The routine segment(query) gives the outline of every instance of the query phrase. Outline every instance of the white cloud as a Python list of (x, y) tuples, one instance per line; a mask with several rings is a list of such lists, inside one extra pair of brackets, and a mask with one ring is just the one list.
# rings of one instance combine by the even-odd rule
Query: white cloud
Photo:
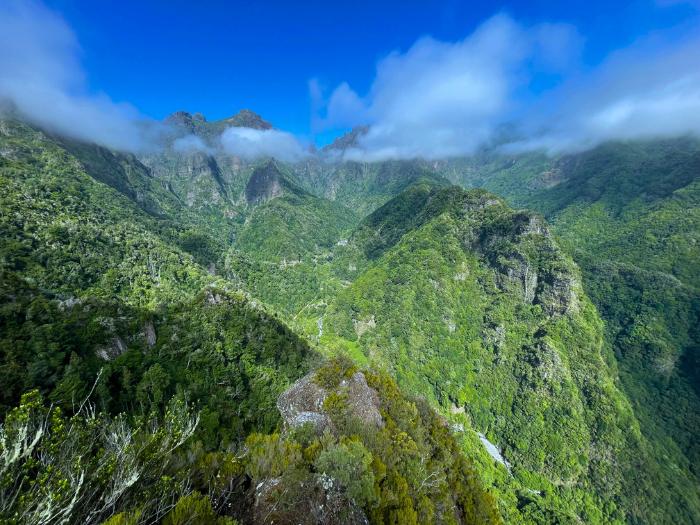
[(172, 148), (179, 153), (187, 153), (198, 152), (211, 153), (212, 149), (206, 145), (202, 138), (195, 135), (189, 134), (175, 139), (172, 144)]
[(573, 27), (551, 23), (525, 28), (506, 15), (498, 15), (487, 21), (472, 34), (460, 42), (446, 43), (428, 37), (420, 39), (405, 53), (394, 52), (379, 62), (375, 79), (368, 94), (362, 98), (346, 84), (342, 84), (329, 96), (323, 121), (327, 127), (341, 127), (370, 123), (370, 131), (360, 139), (359, 149), (347, 151), (348, 157), (369, 160), (408, 157), (436, 158), (470, 153), (493, 137), (500, 125), (512, 119), (518, 107), (515, 102), (531, 80), (535, 70), (555, 74), (577, 57), (581, 40)]
[(586, 77), (572, 80), (542, 98), (529, 114), (529, 126), (524, 127), (525, 140), (511, 145), (506, 149), (516, 150), (542, 148), (554, 152), (586, 149), (606, 140), (621, 140), (676, 136), (686, 134), (700, 134), (700, 37), (678, 43), (660, 45), (656, 42), (641, 42), (626, 50), (616, 53)]
[(221, 146), (227, 153), (249, 159), (264, 157), (273, 157), (283, 161), (294, 162), (302, 159), (308, 155), (300, 143), (292, 134), (274, 129), (262, 130), (238, 127), (230, 127), (223, 132), (220, 138)]
[[(468, 155), (480, 147), (503, 140), (502, 130), (507, 127), (518, 130), (525, 138), (504, 146), (504, 150), (517, 151), (543, 148), (551, 152), (582, 150), (607, 140), (665, 137), (691, 133), (700, 134), (700, 39), (695, 35), (682, 42), (675, 31), (659, 32), (611, 55), (597, 66), (584, 70), (577, 61), (584, 41), (571, 26), (548, 23), (525, 27), (504, 14), (487, 21), (462, 41), (449, 43), (423, 37), (404, 53), (394, 52), (379, 62), (375, 78), (368, 93), (361, 97), (344, 82), (324, 101), (325, 112), (317, 116), (317, 123), (326, 128), (350, 127), (359, 124), (370, 124), (370, 131), (359, 140), (358, 146), (345, 152), (347, 158), (358, 160), (380, 160), (390, 158), (435, 158)], [(543, 79), (555, 87), (545, 92), (536, 88), (538, 79)]]
[(154, 122), (143, 119), (132, 106), (114, 102), (104, 94), (87, 92), (85, 76), (78, 59), (80, 51), (74, 34), (62, 18), (42, 5), (30, 0), (4, 0), (0, 6), (0, 99), (10, 100), (19, 112), (29, 120), (57, 133), (123, 150), (138, 151), (148, 147), (159, 131), (160, 126)]

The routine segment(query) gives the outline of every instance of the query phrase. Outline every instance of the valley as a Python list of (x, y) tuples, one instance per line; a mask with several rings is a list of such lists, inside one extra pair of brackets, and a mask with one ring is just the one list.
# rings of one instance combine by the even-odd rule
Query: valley
[[(149, 461), (164, 461), (147, 447), (129, 459), (138, 476), (114, 493), (129, 465), (109, 456), (109, 447), (65, 450), (42, 468), (65, 472), (45, 486), (2, 485), (23, 494), (21, 512), (40, 514), (47, 493), (60, 509), (81, 491), (69, 466), (78, 450), (92, 461), (80, 471), (93, 477), (95, 492), (81, 501), (81, 521), (111, 524), (166, 519), (182, 506), (205, 505), (211, 523), (295, 522), (314, 523), (695, 523), (700, 517), (697, 431), (700, 426), (700, 393), (698, 261), (700, 142), (694, 139), (608, 143), (587, 151), (555, 157), (537, 153), (509, 155), (493, 151), (442, 161), (342, 162), (332, 152), (352, 144), (357, 132), (315, 156), (291, 163), (268, 158), (250, 161), (217, 151), (215, 137), (228, 126), (269, 130), (268, 122), (248, 110), (217, 123), (179, 111), (167, 120), (172, 131), (159, 153), (126, 154), (52, 134), (12, 117), (0, 119), (0, 163), (2, 220), (1, 407), (7, 429), (28, 418), (61, 418), (89, 441), (97, 421), (79, 408), (86, 399), (102, 417), (130, 425), (145, 443), (171, 431), (187, 436), (167, 454), (161, 482), (148, 477)], [(168, 426), (180, 403), (198, 420), (193, 430)], [(8, 477), (39, 467), (8, 459)], [(284, 400), (312, 423), (298, 424), (280, 407)], [(182, 137), (198, 137), (206, 148), (178, 149)], [(178, 501), (163, 512), (158, 501)], [(111, 497), (117, 503), (92, 511)]]

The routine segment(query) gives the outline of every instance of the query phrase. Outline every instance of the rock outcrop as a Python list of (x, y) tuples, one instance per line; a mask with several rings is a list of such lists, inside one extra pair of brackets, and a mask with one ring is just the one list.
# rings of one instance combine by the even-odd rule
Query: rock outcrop
[[(307, 424), (312, 424), (319, 433), (327, 429), (333, 430), (331, 419), (324, 410), (324, 403), (331, 391), (318, 384), (315, 372), (301, 379), (280, 395), (277, 402), (277, 407), (283, 419), (286, 428), (294, 428)], [(358, 371), (348, 378), (341, 380), (337, 387), (332, 390), (341, 395), (346, 400), (348, 413), (366, 424), (380, 427), (385, 424), (379, 410), (380, 404), (378, 395), (368, 384), (363, 373)]]
[(313, 425), (319, 432), (331, 426), (330, 418), (323, 412), (323, 405), (328, 392), (314, 381), (316, 375), (312, 373), (301, 379), (280, 395), (277, 401), (277, 407), (287, 428), (295, 428), (308, 423)]
[(251, 205), (261, 204), (284, 194), (283, 183), (283, 177), (274, 162), (271, 161), (264, 166), (255, 169), (252, 174), (245, 188), (245, 194), (246, 202)]
[(96, 355), (106, 361), (111, 361), (126, 352), (127, 346), (123, 339), (118, 336), (113, 336), (107, 343), (96, 350)]

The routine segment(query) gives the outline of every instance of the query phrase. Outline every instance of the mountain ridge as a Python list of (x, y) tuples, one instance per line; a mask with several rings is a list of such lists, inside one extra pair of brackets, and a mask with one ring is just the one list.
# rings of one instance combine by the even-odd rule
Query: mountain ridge
[[(448, 162), (318, 163), (312, 159), (294, 165), (274, 160), (245, 162), (218, 154), (173, 152), (136, 157), (52, 136), (20, 122), (0, 119), (1, 246), (3, 338), (0, 343), (4, 384), (11, 385), (1, 401), (2, 415), (11, 414), (24, 391), (35, 387), (68, 412), (94, 387), (99, 408), (111, 417), (121, 410), (133, 424), (148, 413), (165, 415), (168, 400), (184, 392), (198, 411), (201, 426), (173, 463), (175, 479), (195, 487), (205, 505), (226, 497), (206, 483), (220, 474), (235, 488), (234, 512), (215, 510), (238, 520), (256, 506), (296, 519), (322, 503), (377, 522), (450, 522), (446, 508), (460, 507), (455, 521), (526, 523), (692, 523), (700, 511), (695, 475), (698, 360), (693, 317), (699, 310), (693, 259), (698, 204), (694, 142), (612, 145), (560, 163), (534, 154), (510, 158), (488, 155)], [(326, 395), (321, 411), (337, 431), (331, 437), (284, 428), (276, 408), (280, 394), (312, 371)], [(359, 372), (378, 397), (380, 416), (394, 421), (383, 430), (352, 421)], [(120, 511), (150, 507), (136, 492), (130, 492)], [(505, 195), (451, 185), (454, 181), (505, 189)], [(339, 485), (319, 485), (323, 468), (331, 469)], [(424, 481), (444, 470), (452, 482), (436, 481), (435, 492)], [(312, 496), (294, 492), (300, 481), (315, 489)], [(172, 502), (191, 496), (167, 491)], [(535, 212), (519, 208), (522, 201), (533, 203)], [(656, 259), (645, 254), (663, 245)], [(285, 504), (284, 490), (298, 498)], [(348, 476), (347, 464), (361, 469)]]

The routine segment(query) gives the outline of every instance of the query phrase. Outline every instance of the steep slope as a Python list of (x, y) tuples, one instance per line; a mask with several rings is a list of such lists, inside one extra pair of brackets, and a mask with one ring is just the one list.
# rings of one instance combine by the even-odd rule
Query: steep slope
[[(411, 205), (390, 202), (367, 219), (345, 249), (361, 273), (320, 311), (323, 326), (322, 345), (344, 347), (388, 368), (404, 388), (433, 400), (462, 425), (483, 433), (502, 448), (502, 454), (512, 466), (513, 480), (502, 480), (506, 494), (518, 486), (522, 492), (518, 502), (505, 503), (509, 519), (542, 522), (578, 520), (588, 523), (605, 523), (620, 520), (660, 523), (692, 522), (700, 507), (691, 477), (670, 473), (655, 461), (627, 399), (617, 387), (613, 357), (605, 353), (603, 323), (582, 289), (580, 275), (570, 259), (557, 246), (546, 224), (534, 214), (510, 210), (500, 199), (482, 192), (467, 192), (454, 188), (413, 190), (396, 198), (406, 198)], [(475, 450), (474, 438), (465, 435), (465, 447)]]
[(254, 169), (245, 190), (247, 204), (253, 207), (237, 237), (235, 247), (253, 257), (270, 261), (285, 259), (297, 261), (312, 256), (321, 249), (328, 249), (338, 241), (344, 233), (357, 223), (357, 216), (349, 209), (339, 204), (312, 195), (301, 189), (282, 173), (274, 161)]
[[(234, 289), (236, 284), (209, 273), (197, 258), (206, 254), (207, 222), (191, 222), (188, 210), (169, 194), (160, 195), (147, 170), (134, 159), (82, 145), (67, 145), (19, 122), (0, 120), (0, 347), (0, 457), (4, 468), (0, 486), (0, 521), (27, 524), (42, 520), (84, 523), (236, 523), (267, 523), (270, 509), (302, 523), (345, 523), (351, 511), (359, 523), (376, 522), (501, 523), (492, 499), (474, 475), (475, 467), (461, 454), (444, 421), (428, 407), (404, 396), (387, 376), (368, 370), (360, 372), (332, 363), (316, 373), (329, 395), (324, 408), (334, 423), (333, 433), (313, 436), (306, 427), (279, 435), (283, 419), (276, 408), (279, 396), (317, 364), (320, 356), (278, 319)], [(383, 425), (357, 430), (357, 422), (343, 412), (343, 402), (354, 403), (353, 391), (341, 387), (347, 372), (365, 377), (364, 392), (373, 392)], [(155, 213), (134, 189), (152, 188), (158, 207)], [(280, 488), (294, 487), (293, 499)]]
[(312, 193), (337, 202), (355, 211), (363, 217), (385, 203), (411, 185), (422, 180), (438, 184), (448, 184), (447, 180), (435, 174), (433, 170), (423, 164), (412, 161), (392, 161), (376, 163), (352, 162), (338, 162), (320, 159), (307, 162), (293, 167), (299, 182), (303, 187)]
[[(700, 169), (700, 141), (691, 137), (671, 140), (604, 144), (584, 153), (552, 157), (539, 153), (508, 155), (486, 150), (471, 157), (432, 162), (414, 161), (415, 166), (431, 169), (454, 182), (467, 187), (483, 187), (502, 195), (512, 204), (535, 209), (546, 216), (564, 248), (582, 269), (584, 288), (605, 321), (605, 345), (618, 361), (622, 388), (629, 397), (644, 434), (661, 469), (682, 471), (686, 493), (696, 500), (699, 493), (691, 487), (700, 485), (697, 469), (699, 451), (696, 437), (700, 424), (700, 335), (697, 329), (700, 313), (698, 232), (700, 228), (698, 189)], [(350, 247), (337, 257), (338, 276), (353, 281), (356, 270), (367, 261)], [(385, 238), (405, 232), (386, 227), (359, 251), (374, 249), (374, 244), (384, 245)], [(375, 179), (381, 168), (376, 166), (365, 171), (369, 181)], [(417, 221), (412, 216), (406, 223), (407, 227)]]
[(174, 133), (181, 132), (190, 133), (201, 137), (209, 141), (215, 141), (224, 130), (230, 127), (243, 127), (261, 130), (272, 129), (272, 125), (256, 113), (248, 109), (244, 109), (229, 117), (214, 121), (208, 121), (204, 115), (200, 113), (191, 114), (185, 111), (178, 111), (166, 117), (165, 123), (176, 129)]
[(554, 158), (533, 154), (510, 158), (494, 154), (444, 163), (439, 167), (446, 176), (468, 185), (480, 185), (502, 193), (513, 203), (533, 208), (547, 215), (564, 248), (572, 255), (583, 271), (584, 286), (606, 322), (606, 340), (619, 362), (623, 388), (629, 395), (646, 435), (659, 458), (690, 476), (696, 486), (700, 486), (697, 469), (700, 451), (695, 437), (700, 427), (700, 381), (698, 324), (700, 297), (698, 286), (700, 251), (697, 244), (700, 225), (700, 141), (688, 137), (679, 139), (604, 144), (590, 151)]
[[(212, 220), (240, 220), (245, 197), (243, 192), (256, 163), (226, 153), (221, 149), (220, 136), (229, 127), (242, 127), (260, 130), (272, 129), (271, 125), (252, 111), (243, 110), (231, 117), (216, 121), (207, 121), (203, 115), (179, 111), (164, 119), (169, 131), (163, 139), (162, 148), (156, 151), (142, 154), (139, 159), (150, 169), (154, 177), (159, 180), (188, 207), (200, 214), (208, 215)], [(193, 144), (187, 141), (194, 138), (197, 142)]]

